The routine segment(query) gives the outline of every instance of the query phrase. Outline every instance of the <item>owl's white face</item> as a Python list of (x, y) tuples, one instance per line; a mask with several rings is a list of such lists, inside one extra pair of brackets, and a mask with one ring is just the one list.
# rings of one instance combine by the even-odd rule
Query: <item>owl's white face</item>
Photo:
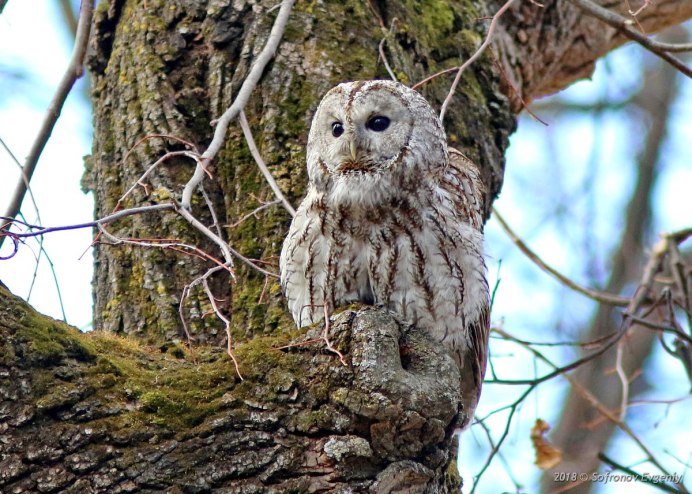
[(308, 142), (308, 171), (311, 182), (317, 186), (382, 188), (387, 185), (379, 182), (390, 180), (398, 174), (410, 175), (415, 167), (419, 173), (424, 169), (444, 165), (447, 160), (446, 139), (437, 115), (421, 95), (402, 84), (391, 81), (356, 81), (338, 85), (327, 93), (321, 102), (313, 119)]

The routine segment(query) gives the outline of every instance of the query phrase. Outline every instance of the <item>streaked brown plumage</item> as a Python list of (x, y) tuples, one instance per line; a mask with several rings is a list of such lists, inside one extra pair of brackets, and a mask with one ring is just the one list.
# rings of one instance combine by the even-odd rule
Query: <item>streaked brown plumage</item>
[(289, 307), (299, 327), (322, 320), (325, 302), (330, 310), (354, 302), (383, 305), (392, 311), (402, 320), (423, 328), (447, 347), (461, 369), (465, 426), (471, 418), (479, 396), (486, 365), (489, 318), (489, 298), (482, 251), (482, 207), (483, 189), (476, 166), (455, 149), (447, 148), (445, 133), (435, 112), (417, 92), (393, 81), (361, 81), (340, 84), (325, 95), (314, 117), (308, 141), (309, 189), (295, 216), (281, 253), (281, 280)]

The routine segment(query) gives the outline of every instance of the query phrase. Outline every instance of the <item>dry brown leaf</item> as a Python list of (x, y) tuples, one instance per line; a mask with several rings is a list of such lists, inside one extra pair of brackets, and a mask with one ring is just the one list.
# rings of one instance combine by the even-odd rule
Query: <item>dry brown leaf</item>
[(535, 449), (535, 464), (542, 469), (548, 469), (553, 467), (560, 463), (562, 458), (561, 451), (549, 442), (544, 435), (550, 428), (549, 424), (543, 420), (538, 418), (533, 426), (530, 436)]

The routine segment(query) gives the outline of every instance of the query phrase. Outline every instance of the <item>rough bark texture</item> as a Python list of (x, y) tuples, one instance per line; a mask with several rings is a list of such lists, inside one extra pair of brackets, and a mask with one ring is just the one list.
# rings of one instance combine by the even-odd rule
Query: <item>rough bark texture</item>
[[(513, 87), (506, 90), (512, 99), (512, 107), (519, 110), (522, 106), (517, 94), (527, 103), (536, 98), (558, 92), (577, 80), (588, 77), (592, 74), (596, 60), (615, 48), (629, 41), (621, 33), (597, 19), (589, 16), (567, 1), (555, 0), (544, 2), (520, 2), (503, 16), (495, 43), (506, 74)], [(664, 0), (656, 3), (655, 8), (645, 8), (636, 19), (646, 33), (654, 33), (672, 25), (678, 24), (692, 17), (692, 2), (681, 0)], [(626, 18), (632, 19), (627, 12), (628, 3), (599, 0), (594, 2)], [(628, 4), (636, 11), (640, 6), (641, 2), (633, 1)]]
[[(176, 342), (183, 338), (177, 307), (183, 287), (212, 264), (177, 252), (102, 243), (96, 249), (94, 334), (85, 335), (41, 316), (0, 288), (0, 490), (4, 492), (452, 492), (459, 481), (448, 475), (450, 435), (457, 420), (458, 373), (448, 357), (414, 328), (401, 329), (383, 312), (373, 308), (341, 314), (329, 333), (349, 364), (344, 366), (319, 343), (285, 351), (271, 350), (299, 337), (283, 304), (277, 283), (238, 263), (236, 283), (218, 274), (210, 284), (232, 319), (237, 356), (246, 380), (240, 383), (226, 354), (213, 348), (223, 339), (222, 326), (211, 316), (205, 293), (193, 291), (184, 309), (198, 349), (195, 359)], [(170, 134), (204, 148), (213, 133), (209, 123), (229, 105), (265, 41), (275, 15), (274, 1), (112, 0), (97, 7), (91, 67), (93, 77), (95, 120), (94, 148), (83, 183), (96, 194), (96, 217), (111, 211), (122, 195), (163, 152), (184, 147), (174, 139), (154, 138), (135, 145), (148, 134)], [(281, 45), (246, 110), (257, 143), (279, 185), (296, 204), (305, 187), (304, 147), (311, 115), (321, 95), (339, 81), (387, 76), (378, 56), (378, 43), (397, 18), (384, 49), (400, 81), (411, 84), (467, 58), (484, 37), (483, 20), (499, 6), (472, 0), (457, 2), (433, 0), (378, 2), (298, 2)], [(620, 41), (614, 36), (591, 39), (594, 23), (563, 2), (548, 2), (544, 10), (522, 2), (505, 18), (496, 47), (505, 72), (526, 100), (558, 89), (587, 74), (583, 68)], [(504, 151), (515, 122), (494, 57), (488, 52), (465, 73), (445, 121), (450, 141), (481, 165), (490, 200), (500, 191)], [(239, 129), (232, 126), (205, 186), (222, 224), (231, 225), (274, 197), (251, 159)], [(234, 248), (273, 270), (290, 217), (277, 205), (225, 230)], [(174, 213), (132, 217), (109, 227), (122, 237), (175, 238), (213, 252), (213, 247)], [(176, 199), (194, 167), (190, 160), (172, 159), (160, 166), (123, 206)], [(424, 96), (439, 105), (452, 78), (443, 76), (423, 89)], [(678, 1), (676, 14), (667, 16), (661, 26), (688, 18), (689, 2)], [(192, 210), (206, 223), (212, 222), (199, 194)]]
[(334, 320), (331, 335), (348, 359), (348, 366), (316, 344), (281, 351), (270, 348), (276, 339), (257, 338), (236, 350), (247, 380), (240, 381), (223, 351), (204, 350), (194, 358), (179, 347), (162, 348), (142, 346), (129, 339), (101, 331), (87, 334), (39, 314), (0, 285), (0, 492), (118, 493), (123, 492), (237, 492), (448, 492), (459, 480), (449, 473), (451, 424), (456, 420), (459, 374), (452, 359), (424, 333), (409, 328), (404, 332), (391, 317), (372, 308), (344, 312)]

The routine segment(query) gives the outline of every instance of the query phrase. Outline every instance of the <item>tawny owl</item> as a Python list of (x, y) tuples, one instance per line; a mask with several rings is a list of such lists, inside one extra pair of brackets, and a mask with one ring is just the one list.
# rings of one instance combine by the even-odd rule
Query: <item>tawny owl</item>
[(323, 319), (325, 303), (329, 310), (355, 302), (386, 306), (402, 320), (420, 326), (444, 344), (461, 368), (464, 415), (472, 419), (486, 367), (489, 318), (489, 297), (482, 251), (482, 186), (476, 166), (455, 149), (447, 147), (445, 132), (434, 110), (419, 93), (399, 83), (381, 80), (350, 82), (338, 85), (325, 95), (314, 116), (307, 143), (308, 191), (293, 220), (280, 257), (281, 281), (291, 312), (299, 328)]

